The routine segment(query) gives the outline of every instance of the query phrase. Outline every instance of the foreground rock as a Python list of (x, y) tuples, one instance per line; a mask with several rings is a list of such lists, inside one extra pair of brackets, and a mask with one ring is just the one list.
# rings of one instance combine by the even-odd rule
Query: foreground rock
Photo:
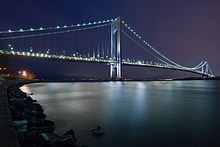
[(102, 136), (104, 133), (104, 129), (99, 126), (95, 127), (97, 128), (92, 128), (90, 131), (90, 135), (95, 136)]
[(8, 96), (11, 114), (12, 114), (13, 124), (16, 130), (19, 143), (22, 147), (77, 147), (77, 143), (74, 131), (72, 129), (67, 132), (61, 136), (59, 136), (53, 132), (55, 128), (55, 124), (53, 121), (49, 120), (46, 119), (46, 115), (43, 113), (44, 111), (41, 105), (37, 103), (37, 101), (32, 99), (30, 96), (23, 92), (19, 89), (19, 86), (14, 86), (8, 89)]

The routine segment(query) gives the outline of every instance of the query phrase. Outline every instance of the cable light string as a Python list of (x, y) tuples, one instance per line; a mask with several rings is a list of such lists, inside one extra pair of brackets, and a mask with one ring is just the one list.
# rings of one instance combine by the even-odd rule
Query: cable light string
[(129, 24), (127, 24), (123, 21), (122, 20), (122, 24), (134, 34), (134, 36), (135, 36), (142, 42), (155, 52), (162, 57), (173, 64), (179, 67), (188, 69), (192, 69), (193, 68), (186, 67), (176, 63), (168, 58), (162, 54), (148, 43), (148, 42), (142, 39), (140, 35), (135, 32), (132, 28), (127, 25)]
[(149, 52), (149, 50), (140, 44), (131, 37), (124, 31), (122, 29), (122, 33), (126, 36), (136, 44), (141, 47), (141, 48), (145, 50), (150, 54), (162, 62), (168, 65), (170, 65), (170, 64), (163, 60), (153, 54), (154, 53)]
[[(148, 49), (143, 46), (136, 41), (124, 31), (122, 29), (122, 33), (125, 35), (136, 44), (141, 47), (141, 48), (145, 50), (149, 53), (153, 56), (157, 58), (159, 60), (167, 65), (172, 67), (173, 66), (163, 60), (156, 56), (150, 52), (148, 50)], [(209, 67), (207, 61), (202, 61), (200, 64), (193, 68), (184, 68), (186, 67), (183, 68), (177, 67), (177, 69), (183, 69), (191, 71), (195, 71), (193, 70), (197, 71), (194, 69), (198, 69), (197, 70), (206, 65), (207, 66), (208, 66), (208, 68), (211, 74), (205, 73), (208, 75), (212, 77), (214, 76), (214, 75), (211, 70), (210, 67)]]
[(142, 37), (138, 34), (132, 29), (131, 30), (131, 26), (130, 28), (123, 20), (122, 22), (126, 28), (130, 30), (134, 35), (135, 36), (142, 42), (145, 44), (151, 49), (159, 55), (168, 61), (172, 63), (177, 66), (183, 67), (185, 66), (182, 66), (172, 61), (163, 55), (153, 47), (146, 41), (140, 38)]
[(193, 67), (197, 69), (200, 68), (202, 64), (204, 64), (205, 61), (200, 62), (197, 66)]
[(209, 71), (210, 72), (212, 77), (215, 77), (212, 71), (211, 70), (211, 69), (207, 63)]
[(200, 64), (192, 68), (195, 69), (199, 69), (205, 65), (208, 64), (207, 61), (202, 61)]
[(86, 23), (79, 24), (73, 25), (66, 25), (62, 26), (50, 27), (45, 28), (41, 27), (36, 29), (35, 28), (25, 29), (13, 30), (9, 29), (8, 31), (0, 31), (0, 34), (16, 33), (29, 32), (39, 31), (52, 30), (63, 29), (77, 27), (82, 27), (94, 25), (98, 25), (103, 24), (110, 23), (116, 19), (107, 19), (109, 20), (98, 21)]
[(102, 24), (104, 25), (100, 25), (88, 27), (80, 28), (81, 29), (68, 30), (56, 32), (47, 33), (43, 33), (30, 35), (17, 36), (13, 37), (6, 37), (0, 38), (0, 40), (14, 39), (21, 38), (33, 37), (40, 36), (44, 36), (48, 35), (59, 34), (68, 32), (72, 32), (86, 30), (91, 29), (98, 28), (110, 25), (111, 24)]

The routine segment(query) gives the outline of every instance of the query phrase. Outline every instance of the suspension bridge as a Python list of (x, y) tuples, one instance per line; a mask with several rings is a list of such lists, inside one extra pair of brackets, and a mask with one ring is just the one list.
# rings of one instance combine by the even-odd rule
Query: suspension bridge
[(74, 62), (102, 63), (110, 66), (110, 79), (122, 79), (122, 65), (131, 66), (149, 67), (176, 70), (194, 73), (207, 77), (215, 77), (209, 66), (207, 61), (203, 61), (194, 67), (189, 67), (181, 65), (170, 59), (155, 48), (147, 41), (142, 38), (135, 30), (119, 17), (108, 20), (77, 24), (75, 25), (68, 25), (52, 27), (46, 27), (12, 30), (0, 31), (0, 56), (6, 56), (18, 58), (25, 58), (45, 60), (52, 60)]

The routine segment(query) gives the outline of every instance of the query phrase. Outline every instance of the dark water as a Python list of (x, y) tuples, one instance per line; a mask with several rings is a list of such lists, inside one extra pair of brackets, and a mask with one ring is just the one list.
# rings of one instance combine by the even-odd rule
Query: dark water
[[(32, 96), (42, 104), (49, 119), (56, 121), (56, 133), (61, 134), (72, 128), (76, 131), (76, 135), (80, 144), (86, 144), (90, 147), (125, 147), (166, 146), (216, 146), (220, 146), (220, 81), (169, 81), (167, 82), (103, 82), (91, 83), (87, 82), (69, 83), (54, 83), (32, 84), (22, 87), (23, 91), (32, 92), (35, 94)], [(89, 129), (98, 125), (102, 126), (105, 131), (105, 135), (99, 138), (93, 137), (89, 135)]]

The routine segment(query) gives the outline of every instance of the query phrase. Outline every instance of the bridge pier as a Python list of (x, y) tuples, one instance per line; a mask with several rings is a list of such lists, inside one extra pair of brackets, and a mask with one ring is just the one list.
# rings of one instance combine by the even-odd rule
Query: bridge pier
[(113, 80), (118, 80), (122, 79), (122, 56), (121, 39), (121, 27), (122, 23), (121, 21), (121, 17), (117, 17), (113, 22), (112, 20), (111, 27), (111, 59), (115, 60), (115, 62), (110, 64), (110, 79)]

